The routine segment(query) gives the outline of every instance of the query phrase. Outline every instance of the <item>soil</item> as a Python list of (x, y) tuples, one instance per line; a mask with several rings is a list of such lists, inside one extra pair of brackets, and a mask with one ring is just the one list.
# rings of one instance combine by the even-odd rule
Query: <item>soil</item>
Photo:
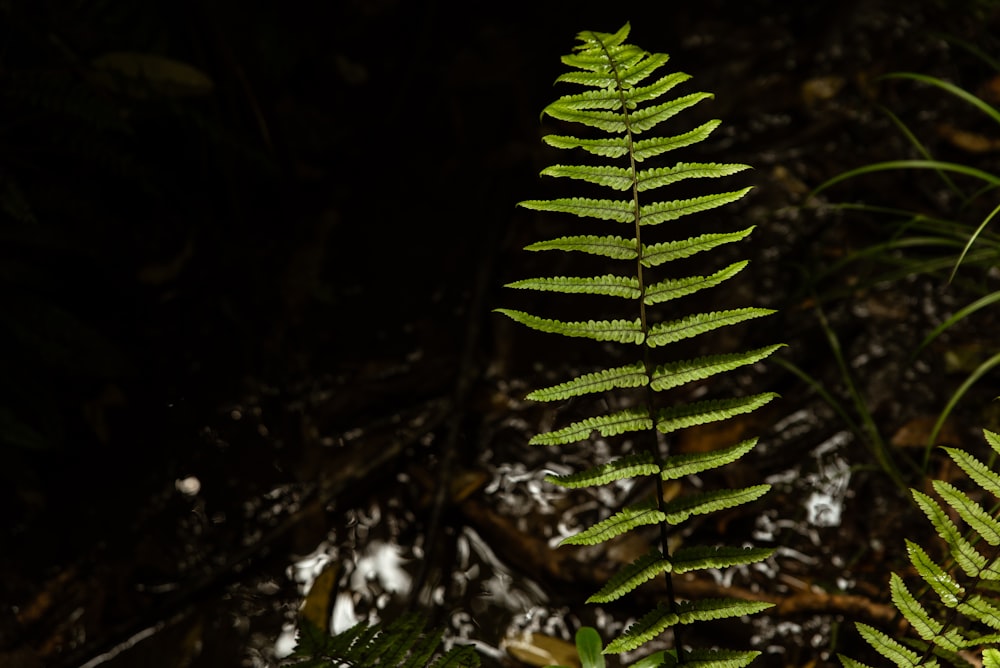
[[(137, 135), (101, 135), (131, 150), (159, 199), (94, 176), (111, 194), (75, 187), (80, 171), (42, 168), (58, 206), (37, 206), (46, 240), (35, 245), (13, 219), (4, 234), (46, 267), (44, 280), (16, 293), (2, 323), (24, 342), (10, 322), (32, 312), (68, 361), (5, 359), (4, 420), (55, 426), (40, 443), (2, 445), (5, 522), (0, 544), (0, 666), (274, 666), (288, 652), (300, 613), (337, 629), (422, 608), (452, 641), (475, 642), (487, 666), (546, 665), (581, 625), (595, 625), (607, 641), (661, 596), (654, 586), (629, 601), (598, 607), (584, 602), (620, 564), (647, 550), (648, 535), (598, 548), (555, 548), (558, 540), (643, 492), (630, 486), (567, 494), (543, 482), (546, 474), (580, 469), (617, 451), (604, 440), (559, 450), (526, 445), (531, 435), (591, 410), (583, 401), (558, 408), (524, 401), (525, 392), (604, 365), (607, 349), (528, 332), (491, 311), (501, 305), (548, 313), (555, 302), (501, 287), (521, 277), (572, 272), (566, 261), (521, 251), (525, 244), (562, 233), (564, 222), (515, 208), (516, 201), (554, 193), (536, 174), (558, 158), (539, 139), (552, 128), (538, 120), (577, 30), (612, 31), (631, 20), (631, 43), (671, 54), (671, 66), (694, 76), (688, 86), (715, 94), (683, 117), (689, 126), (717, 117), (724, 125), (684, 160), (750, 163), (752, 195), (705, 220), (706, 232), (756, 227), (750, 241), (720, 253), (713, 261), (752, 260), (733, 287), (703, 299), (704, 311), (757, 304), (778, 313), (705, 343), (720, 351), (787, 342), (776, 360), (678, 397), (774, 391), (782, 398), (724, 428), (692, 430), (675, 443), (683, 451), (710, 450), (756, 434), (761, 440), (753, 455), (701, 484), (773, 484), (765, 500), (691, 524), (676, 541), (773, 546), (776, 554), (758, 567), (677, 581), (682, 596), (739, 595), (776, 604), (748, 622), (709, 625), (685, 641), (759, 649), (758, 665), (837, 665), (837, 652), (872, 661), (852, 621), (899, 630), (885, 587), (890, 570), (907, 571), (904, 537), (932, 545), (933, 531), (879, 462), (879, 442), (908, 487), (956, 476), (943, 457), (923, 457), (933, 422), (972, 368), (995, 353), (996, 314), (983, 310), (920, 351), (922, 338), (958, 308), (995, 289), (988, 259), (947, 282), (948, 264), (926, 273), (900, 263), (954, 258), (954, 247), (847, 260), (894, 235), (901, 217), (838, 209), (833, 203), (856, 202), (908, 210), (974, 227), (993, 207), (988, 196), (963, 204), (933, 172), (891, 172), (858, 177), (811, 197), (812, 189), (849, 168), (916, 155), (887, 110), (901, 118), (934, 156), (996, 173), (999, 130), (978, 111), (937, 89), (880, 76), (904, 70), (942, 77), (990, 99), (1000, 74), (967, 46), (997, 54), (992, 2), (647, 3), (627, 11), (596, 3), (507, 3), (495, 12), (434, 2), (360, 1), (258, 11), (223, 2), (210, 10), (157, 5), (148, 15), (104, 8), (4, 10), (26, 34), (0, 62), (0, 86), (39, 69), (30, 59), (48, 32), (88, 59), (108, 51), (138, 50), (126, 31), (170, 37), (166, 52), (211, 74), (216, 88), (193, 99), (169, 97)], [(988, 373), (963, 396), (936, 442), (985, 453), (981, 428), (996, 428), (997, 377)], [(0, 177), (50, 165), (23, 147), (9, 124), (0, 133), (19, 159), (0, 163)], [(3, 258), (4, 282), (21, 266), (13, 250)], [(830, 345), (833, 332), (850, 373), (847, 379)], [(76, 317), (61, 323), (43, 295)]]

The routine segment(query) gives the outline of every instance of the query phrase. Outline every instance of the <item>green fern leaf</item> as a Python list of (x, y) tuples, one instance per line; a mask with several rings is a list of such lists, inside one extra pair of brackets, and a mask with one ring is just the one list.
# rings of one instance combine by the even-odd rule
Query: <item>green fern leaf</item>
[(744, 668), (762, 653), (758, 651), (741, 651), (714, 649), (709, 650), (695, 649), (685, 654), (683, 664), (676, 664), (691, 668)]
[[(1000, 630), (1000, 604), (996, 601), (988, 599), (980, 595), (976, 594), (969, 597), (957, 606), (958, 611), (970, 618), (978, 621), (995, 630)], [(977, 638), (973, 641), (978, 644), (983, 642), (983, 638)]]
[(600, 129), (610, 133), (623, 133), (629, 128), (621, 114), (615, 111), (593, 111), (576, 108), (570, 105), (563, 105), (560, 99), (545, 107), (543, 113), (559, 120), (578, 123)]
[(622, 191), (631, 190), (633, 183), (632, 169), (602, 165), (553, 165), (542, 170), (539, 174), (547, 176), (572, 178)]
[(535, 401), (545, 401), (564, 400), (586, 394), (602, 392), (616, 388), (632, 388), (646, 386), (649, 381), (642, 362), (586, 374), (566, 382), (530, 392), (525, 398)]
[(636, 180), (636, 186), (639, 192), (647, 191), (675, 183), (682, 180), (694, 178), (716, 178), (733, 175), (751, 167), (743, 164), (691, 163), (678, 163), (672, 167), (664, 167), (640, 170)]
[(669, 61), (669, 55), (661, 53), (645, 54), (647, 57), (637, 62), (634, 66), (626, 62), (624, 69), (626, 73), (621, 79), (621, 86), (626, 92), (651, 75), (658, 69), (664, 65)]
[[(769, 309), (750, 308), (691, 315), (662, 323), (647, 308), (720, 285), (740, 272), (748, 263), (739, 261), (708, 275), (666, 279), (646, 270), (745, 238), (754, 228), (726, 234), (707, 234), (668, 242), (641, 244), (636, 226), (635, 237), (576, 235), (530, 244), (529, 250), (577, 251), (617, 260), (636, 261), (638, 266), (600, 276), (559, 276), (524, 279), (508, 287), (548, 292), (594, 294), (629, 299), (641, 317), (634, 320), (568, 321), (548, 319), (509, 309), (497, 310), (523, 325), (556, 334), (645, 346), (644, 361), (590, 373), (529, 394), (535, 400), (564, 400), (591, 393), (647, 387), (654, 391), (626, 393), (644, 406), (601, 416), (591, 416), (529, 440), (534, 444), (556, 445), (586, 440), (596, 432), (607, 437), (638, 431), (670, 432), (747, 413), (777, 397), (772, 393), (728, 399), (717, 399), (660, 409), (653, 394), (758, 362), (779, 346), (665, 364), (653, 358), (652, 349), (772, 313)], [(561, 61), (572, 69), (556, 79), (589, 89), (560, 97), (542, 110), (544, 115), (614, 136), (585, 138), (548, 134), (543, 141), (558, 149), (579, 149), (595, 157), (627, 160), (617, 164), (576, 165), (558, 164), (544, 169), (541, 175), (574, 180), (580, 185), (628, 193), (621, 199), (600, 199), (582, 196), (520, 202), (526, 209), (650, 227), (740, 200), (751, 188), (663, 201), (641, 200), (639, 194), (691, 179), (716, 179), (748, 169), (742, 164), (686, 163), (637, 169), (637, 163), (706, 139), (720, 124), (713, 119), (677, 136), (635, 138), (713, 95), (699, 91), (668, 99), (667, 94), (690, 77), (682, 73), (658, 73), (669, 57), (627, 44), (628, 24), (616, 33), (581, 32), (577, 37), (582, 43)], [(681, 523), (691, 516), (723, 511), (760, 498), (769, 488), (768, 484), (685, 495), (666, 503), (659, 499), (627, 507), (562, 542), (586, 546), (609, 541), (635, 528), (659, 524), (662, 542), (668, 525)], [(652, 475), (672, 480), (733, 463), (755, 446), (755, 438), (715, 452), (669, 456), (652, 452), (623, 457), (578, 473), (546, 478), (551, 483), (569, 488), (600, 485)], [(670, 581), (672, 572), (746, 565), (767, 558), (772, 550), (723, 547), (682, 549), (671, 559), (664, 544), (615, 574), (590, 601), (610, 603), (661, 573)], [(604, 650), (607, 654), (636, 648), (672, 625), (756, 613), (771, 604), (727, 599), (679, 603), (671, 594), (669, 603), (642, 617)], [(686, 652), (658, 652), (639, 663), (646, 668), (684, 664), (722, 668), (744, 668), (758, 652)], [(660, 441), (651, 433), (651, 445)]]
[(768, 315), (775, 311), (769, 309), (752, 307), (696, 314), (650, 327), (647, 342), (650, 347), (657, 347), (689, 338), (714, 330), (721, 327)]
[(713, 568), (720, 569), (738, 565), (743, 565), (760, 562), (770, 557), (776, 550), (768, 548), (716, 547), (695, 546), (678, 549), (671, 557), (672, 572), (680, 574), (692, 571)]
[(738, 232), (705, 234), (687, 239), (676, 241), (653, 244), (648, 246), (643, 246), (641, 264), (647, 268), (651, 268), (670, 261), (689, 257), (697, 253), (709, 250), (721, 245), (741, 240), (748, 236), (755, 228), (751, 227)]
[(589, 153), (602, 157), (619, 158), (629, 153), (629, 142), (627, 137), (620, 137), (585, 139), (570, 136), (552, 135), (545, 135), (542, 140), (547, 144), (555, 148), (566, 149), (580, 148)]
[(892, 601), (896, 607), (904, 616), (921, 638), (946, 650), (956, 652), (965, 646), (965, 639), (961, 637), (956, 629), (951, 629), (946, 632), (942, 623), (932, 618), (928, 612), (907, 589), (902, 579), (895, 572), (890, 575), (890, 590)]
[(911, 562), (918, 573), (929, 584), (945, 605), (954, 608), (965, 594), (964, 588), (952, 577), (947, 573), (928, 555), (924, 549), (914, 542), (907, 539), (906, 544)]
[(978, 577), (984, 574), (987, 562), (981, 553), (961, 535), (957, 528), (940, 506), (930, 497), (917, 490), (911, 489), (911, 493), (919, 506), (931, 521), (938, 533), (949, 546), (952, 556), (965, 573), (971, 577)]
[(873, 668), (866, 664), (857, 661), (853, 659), (842, 654), (838, 654), (838, 658), (841, 662), (843, 668)]
[(716, 512), (751, 502), (763, 496), (770, 488), (770, 484), (761, 484), (737, 489), (727, 489), (696, 493), (680, 497), (665, 504), (663, 510), (664, 520), (672, 525), (677, 525), (685, 521), (693, 515), (698, 515)]
[(581, 217), (615, 221), (625, 223), (633, 222), (635, 218), (635, 208), (633, 202), (626, 200), (614, 200), (575, 197), (571, 198), (561, 198), (550, 200), (528, 200), (517, 203), (520, 206), (532, 210), (561, 213), (568, 213)]
[(659, 550), (654, 549), (636, 560), (612, 576), (604, 587), (587, 599), (587, 603), (607, 603), (615, 600), (632, 591), (642, 584), (671, 569), (671, 560), (665, 558)]
[(672, 101), (638, 110), (631, 114), (628, 129), (637, 134), (650, 129), (662, 122), (671, 118), (681, 111), (690, 107), (705, 99), (713, 98), (710, 93), (694, 93), (672, 100)]
[(996, 497), (1000, 498), (1000, 475), (991, 469), (985, 464), (965, 451), (948, 447), (942, 447), (946, 452), (959, 467), (976, 483)]
[(994, 451), (1000, 456), (1000, 434), (985, 429), (983, 430), (985, 439)]
[(654, 369), (650, 386), (656, 391), (662, 391), (681, 386), (687, 383), (706, 379), (712, 376), (744, 366), (753, 364), (769, 356), (784, 345), (778, 344), (740, 353), (735, 353), (702, 357), (695, 359), (663, 364)]
[(716, 208), (739, 200), (753, 188), (747, 187), (736, 191), (707, 195), (687, 199), (653, 203), (640, 207), (640, 225), (651, 226), (674, 220), (690, 214), (697, 213)]
[(635, 299), (642, 295), (637, 278), (609, 275), (597, 277), (569, 277), (563, 276), (527, 279), (517, 281), (507, 284), (506, 287), (539, 291), (547, 291), (564, 293), (593, 294)]
[(665, 520), (665, 515), (652, 503), (648, 502), (626, 507), (612, 516), (573, 536), (568, 537), (562, 540), (560, 545), (595, 545), (609, 540), (640, 526), (659, 524)]
[(604, 654), (615, 654), (634, 650), (661, 634), (663, 631), (679, 622), (679, 616), (670, 610), (668, 606), (661, 604), (655, 609), (649, 612), (627, 628), (620, 636), (610, 643), (604, 650)]
[(945, 481), (935, 480), (931, 483), (935, 490), (956, 512), (959, 516), (989, 544), (995, 546), (1000, 545), (1000, 523), (994, 518), (979, 504), (970, 498), (963, 492)]
[(599, 88), (595, 90), (588, 90), (581, 93), (565, 95), (560, 97), (557, 102), (562, 108), (581, 109), (595, 109), (618, 110), (623, 106), (620, 94), (614, 89)]
[[(920, 655), (893, 639), (883, 632), (863, 623), (855, 623), (860, 634), (877, 652), (901, 668), (915, 668), (921, 664)], [(936, 660), (932, 659), (922, 665), (930, 667), (939, 665)]]
[[(649, 306), (692, 294), (701, 290), (714, 287), (734, 276), (750, 263), (746, 261), (740, 261), (732, 264), (725, 268), (708, 276), (695, 276), (678, 279), (669, 279), (649, 286), (644, 296), (644, 302)], [(638, 294), (638, 284), (635, 290)]]
[(707, 621), (751, 615), (773, 607), (773, 603), (758, 601), (750, 601), (734, 598), (714, 598), (682, 602), (678, 606), (679, 623), (688, 624), (699, 621)]
[(657, 413), (656, 428), (662, 433), (668, 433), (692, 426), (717, 421), (724, 420), (736, 415), (749, 413), (766, 404), (778, 396), (776, 393), (762, 393), (747, 397), (700, 401), (661, 410)]
[(604, 485), (619, 480), (655, 475), (660, 471), (659, 465), (653, 461), (652, 455), (646, 452), (626, 456), (581, 472), (558, 476), (547, 476), (546, 480), (551, 483), (566, 488), (573, 488), (590, 487)]
[(680, 72), (676, 72), (664, 76), (652, 84), (633, 88), (627, 92), (627, 98), (630, 104), (637, 106), (642, 103), (657, 99), (678, 85), (690, 79), (690, 75)]
[(735, 461), (754, 448), (758, 440), (754, 438), (745, 440), (735, 445), (713, 451), (698, 453), (689, 453), (667, 457), (660, 467), (660, 475), (663, 480), (679, 479), (684, 477), (720, 467)]
[(627, 38), (630, 32), (630, 23), (626, 22), (619, 30), (614, 33), (605, 33), (593, 31), (582, 31), (577, 34), (577, 40), (584, 43), (573, 48), (576, 52), (588, 48), (605, 48), (610, 49), (622, 45)]
[(529, 444), (548, 445), (562, 445), (587, 439), (595, 429), (604, 437), (617, 435), (628, 432), (649, 430), (652, 426), (652, 421), (646, 413), (644, 408), (622, 410), (612, 414), (587, 418), (557, 430), (536, 435), (529, 440)]
[(543, 332), (559, 334), (566, 336), (587, 338), (600, 341), (615, 341), (621, 343), (643, 343), (643, 334), (640, 320), (628, 321), (624, 320), (573, 322), (567, 322), (543, 318), (517, 310), (500, 308), (493, 311), (503, 314), (524, 325)]
[(579, 235), (581, 236), (566, 236), (551, 240), (533, 243), (525, 247), (525, 250), (536, 251), (546, 250), (577, 251), (622, 260), (633, 260), (638, 256), (635, 239), (627, 239), (617, 236)]
[(716, 120), (711, 120), (690, 131), (673, 136), (652, 138), (639, 141), (634, 143), (632, 154), (636, 162), (642, 162), (647, 159), (658, 156), (664, 153), (698, 143), (708, 138), (711, 134), (722, 122)]
[(982, 660), (983, 658), (983, 668), (1000, 668), (1000, 650), (993, 648), (988, 648), (983, 650)]

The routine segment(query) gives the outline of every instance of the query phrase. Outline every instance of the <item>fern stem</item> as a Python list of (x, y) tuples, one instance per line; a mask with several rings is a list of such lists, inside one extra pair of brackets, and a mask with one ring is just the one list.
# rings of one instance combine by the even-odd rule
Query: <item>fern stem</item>
[[(640, 327), (643, 339), (643, 364), (648, 381), (645, 386), (644, 399), (649, 416), (655, 415), (655, 391), (653, 387), (654, 368), (648, 339), (649, 327), (647, 316), (646, 293), (647, 287), (644, 274), (642, 234), (642, 212), (639, 203), (639, 186), (634, 135), (623, 82), (617, 61), (608, 50), (607, 45), (601, 40), (602, 48), (612, 66), (622, 112), (631, 177), (632, 209), (636, 250), (636, 272), (639, 294), (638, 298)], [(661, 466), (669, 453), (666, 436), (658, 431), (653, 419), (648, 448), (655, 461)], [(675, 614), (679, 613), (670, 569), (663, 573), (669, 610)], [(665, 557), (670, 557), (668, 527), (666, 522), (658, 522), (660, 552)], [(684, 662), (680, 624), (676, 624), (671, 628), (678, 665)], [(656, 476), (656, 496), (657, 510), (665, 513), (665, 482), (661, 476)]]

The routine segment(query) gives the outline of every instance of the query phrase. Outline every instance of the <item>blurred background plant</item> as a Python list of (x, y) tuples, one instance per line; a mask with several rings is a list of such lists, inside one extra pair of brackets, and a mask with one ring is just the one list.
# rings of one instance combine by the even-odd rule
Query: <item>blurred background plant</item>
[[(1000, 273), (1000, 236), (990, 225), (1000, 211), (997, 195), (1000, 179), (996, 156), (1000, 149), (1000, 114), (995, 105), (1000, 99), (1000, 64), (978, 46), (952, 38), (942, 38), (977, 58), (991, 69), (975, 94), (941, 77), (908, 72), (889, 73), (880, 78), (880, 99), (922, 95), (928, 107), (940, 110), (956, 106), (933, 96), (944, 95), (975, 116), (963, 112), (948, 122), (935, 115), (931, 126), (926, 118), (903, 119), (882, 103), (876, 105), (910, 146), (911, 157), (871, 163), (844, 172), (822, 183), (810, 193), (809, 204), (840, 212), (848, 225), (863, 225), (866, 243), (847, 251), (819, 270), (804, 270), (806, 292), (840, 372), (844, 392), (839, 395), (789, 362), (786, 366), (820, 392), (875, 455), (876, 461), (902, 492), (906, 490), (905, 477), (927, 475), (931, 451), (957, 404), (975, 382), (1000, 364), (1000, 353), (978, 342), (951, 341), (934, 352), (943, 357), (946, 373), (965, 373), (927, 429), (921, 455), (915, 457), (890, 446), (888, 436), (879, 431), (870, 403), (859, 386), (857, 373), (845, 359), (837, 333), (830, 326), (823, 309), (834, 301), (858, 296), (888, 283), (904, 282), (918, 275), (933, 277), (946, 297), (959, 305), (940, 319), (911, 352), (911, 364), (927, 358), (931, 344), (970, 317), (1000, 301), (1000, 291), (996, 287)], [(876, 187), (887, 174), (904, 181), (903, 189), (913, 195), (908, 201), (819, 203), (818, 195), (837, 199), (848, 182), (863, 180)]]

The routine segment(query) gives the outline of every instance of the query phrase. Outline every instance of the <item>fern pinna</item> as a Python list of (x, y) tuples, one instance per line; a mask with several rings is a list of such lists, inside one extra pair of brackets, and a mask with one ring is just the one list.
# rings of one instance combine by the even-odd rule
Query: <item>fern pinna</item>
[(669, 57), (627, 44), (628, 24), (615, 33), (581, 32), (578, 47), (561, 61), (573, 69), (556, 80), (586, 87), (585, 92), (563, 95), (542, 112), (560, 121), (585, 125), (593, 136), (548, 135), (543, 141), (558, 149), (580, 149), (603, 160), (586, 164), (558, 164), (544, 169), (542, 175), (572, 179), (625, 194), (624, 198), (571, 197), (520, 202), (521, 207), (630, 225), (626, 235), (571, 235), (531, 244), (526, 250), (575, 252), (603, 257), (621, 265), (621, 272), (597, 276), (558, 276), (520, 280), (507, 286), (520, 289), (605, 296), (632, 311), (634, 318), (567, 320), (545, 318), (514, 309), (496, 309), (517, 322), (544, 332), (635, 346), (634, 361), (529, 393), (530, 400), (559, 401), (594, 393), (617, 391), (631, 407), (609, 414), (595, 415), (530, 439), (534, 444), (559, 445), (588, 440), (595, 431), (603, 437), (634, 433), (648, 441), (630, 453), (586, 471), (548, 479), (565, 488), (596, 486), (630, 478), (648, 477), (655, 481), (653, 498), (624, 508), (562, 543), (593, 546), (640, 527), (659, 526), (659, 546), (618, 573), (588, 601), (609, 603), (662, 574), (666, 582), (667, 600), (633, 624), (603, 650), (609, 654), (634, 650), (671, 628), (674, 647), (666, 663), (719, 661), (733, 667), (748, 664), (758, 652), (717, 650), (684, 651), (680, 627), (693, 622), (746, 615), (768, 608), (770, 604), (732, 599), (685, 601), (673, 594), (673, 574), (753, 563), (767, 558), (772, 550), (721, 546), (688, 546), (670, 553), (667, 533), (689, 518), (745, 504), (764, 495), (768, 484), (688, 493), (667, 502), (664, 483), (721, 467), (746, 455), (756, 444), (755, 438), (710, 453), (671, 454), (667, 435), (685, 428), (748, 413), (773, 400), (774, 393), (665, 406), (663, 392), (760, 361), (780, 346), (673, 361), (657, 359), (663, 346), (769, 314), (766, 308), (744, 308), (695, 313), (679, 318), (657, 318), (653, 307), (722, 284), (748, 264), (740, 261), (707, 275), (663, 279), (666, 265), (747, 237), (753, 228), (731, 233), (709, 233), (651, 243), (648, 237), (665, 233), (666, 223), (740, 200), (751, 188), (677, 199), (654, 199), (650, 192), (681, 181), (725, 177), (749, 168), (744, 164), (685, 163), (639, 168), (639, 164), (706, 139), (719, 124), (715, 119), (681, 134), (661, 137), (649, 132), (678, 113), (712, 96), (702, 92), (672, 98), (667, 94), (690, 77), (683, 73), (657, 74)]
[(478, 668), (480, 662), (475, 649), (469, 645), (457, 645), (446, 651), (441, 649), (443, 630), (425, 630), (426, 620), (419, 614), (412, 613), (404, 615), (389, 623), (377, 623), (370, 625), (362, 622), (336, 635), (327, 634), (306, 620), (302, 620), (298, 642), (295, 651), (286, 664), (295, 668), (367, 668), (371, 666), (386, 668)]
[[(919, 490), (911, 490), (914, 499), (944, 542), (947, 558), (943, 564), (936, 561), (924, 547), (908, 539), (906, 544), (912, 566), (922, 580), (923, 596), (914, 595), (897, 573), (891, 573), (889, 588), (894, 605), (919, 638), (897, 640), (882, 631), (861, 623), (856, 624), (861, 635), (877, 652), (900, 667), (939, 666), (941, 661), (958, 666), (982, 665), (993, 668), (1000, 668), (1000, 504), (1000, 474), (972, 455), (960, 449), (943, 448), (956, 465), (980, 488), (970, 495), (949, 482), (934, 480), (931, 485), (944, 504)], [(996, 454), (1000, 455), (1000, 435), (984, 430), (985, 438)], [(987, 493), (995, 498), (989, 511), (973, 498), (978, 493)], [(865, 665), (841, 654), (840, 659), (845, 668), (860, 668)], [(961, 531), (951, 517), (957, 517), (967, 525), (967, 531)], [(926, 605), (919, 598), (937, 599)]]

